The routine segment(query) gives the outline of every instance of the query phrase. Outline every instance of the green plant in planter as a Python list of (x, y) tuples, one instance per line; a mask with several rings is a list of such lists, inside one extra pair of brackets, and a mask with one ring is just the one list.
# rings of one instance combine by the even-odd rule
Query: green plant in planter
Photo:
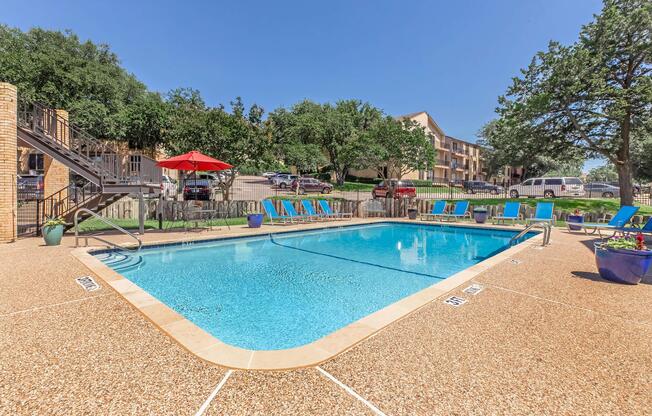
[(64, 219), (60, 217), (48, 217), (43, 225), (43, 227), (55, 227), (59, 225), (64, 226), (66, 223)]
[(625, 236), (615, 236), (608, 239), (605, 244), (606, 247), (614, 249), (637, 250), (648, 250), (645, 244), (643, 235), (639, 232), (635, 237)]

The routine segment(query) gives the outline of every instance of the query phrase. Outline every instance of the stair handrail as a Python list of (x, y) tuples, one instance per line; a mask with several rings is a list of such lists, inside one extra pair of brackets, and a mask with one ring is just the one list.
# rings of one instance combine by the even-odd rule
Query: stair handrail
[[(18, 125), (44, 135), (76, 154), (83, 157), (93, 165), (103, 180), (111, 180), (121, 183), (133, 183), (136, 177), (138, 185), (146, 183), (145, 178), (149, 178), (152, 183), (160, 182), (161, 171), (156, 166), (156, 160), (139, 153), (141, 160), (139, 167), (138, 175), (134, 176), (130, 165), (122, 166), (118, 159), (133, 155), (128, 153), (120, 152), (106, 141), (98, 139), (61, 116), (56, 110), (36, 101), (26, 101), (19, 98)], [(144, 175), (143, 166), (152, 171)], [(60, 134), (59, 126), (69, 134)]]
[(49, 217), (63, 217), (74, 209), (100, 194), (101, 190), (100, 186), (89, 181), (80, 188), (74, 182), (65, 187), (40, 200), (37, 200), (37, 229), (40, 229), (40, 225)]
[(544, 235), (543, 239), (542, 246), (545, 246), (549, 244), (552, 227), (548, 222), (539, 221), (541, 222), (535, 222), (526, 226), (525, 228), (516, 235), (511, 238), (508, 245), (511, 245), (520, 238), (522, 237), (536, 226), (541, 226), (543, 229)]
[(80, 208), (75, 211), (74, 218), (75, 240), (75, 246), (79, 248), (79, 238), (86, 238), (86, 244), (88, 244), (88, 238), (94, 238), (98, 240), (123, 250), (128, 248), (123, 247), (115, 243), (105, 240), (94, 235), (79, 236), (79, 226), (78, 228), (79, 220), (78, 215), (81, 211), (87, 213), (122, 233), (127, 235), (132, 238), (135, 239), (138, 245), (136, 251), (140, 251), (142, 247), (142, 241), (139, 237), (123, 228), (106, 218), (86, 208)]

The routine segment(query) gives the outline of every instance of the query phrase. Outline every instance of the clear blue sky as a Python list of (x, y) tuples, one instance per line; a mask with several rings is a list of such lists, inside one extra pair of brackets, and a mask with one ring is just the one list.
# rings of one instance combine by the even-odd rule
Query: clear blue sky
[(310, 1), (124, 1), (79, 1), (3, 0), (0, 22), (26, 30), (35, 26), (51, 29), (71, 29), (83, 39), (106, 43), (119, 55), (124, 66), (152, 89), (163, 92), (178, 87), (198, 88), (209, 104), (227, 103), (235, 97), (242, 96), (246, 103), (256, 102), (269, 111), (279, 106), (288, 106), (304, 98), (322, 102), (346, 98), (356, 98), (368, 101), (393, 115), (427, 110), (447, 134), (473, 141), (479, 128), (493, 117), (497, 98), (537, 51), (545, 48), (550, 39), (568, 43), (576, 40), (581, 25), (588, 22), (601, 8), (600, 0), (507, 0), (411, 1), (346, 0)]

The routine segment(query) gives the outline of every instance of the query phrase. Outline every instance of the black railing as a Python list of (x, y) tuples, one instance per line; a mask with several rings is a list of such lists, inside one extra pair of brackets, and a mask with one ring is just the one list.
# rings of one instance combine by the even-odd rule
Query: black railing
[[(18, 111), (18, 125), (25, 129), (30, 130), (41, 137), (44, 137), (62, 153), (67, 154), (73, 160), (81, 165), (82, 161), (91, 168), (99, 179), (98, 184), (105, 183), (134, 184), (160, 183), (162, 171), (156, 164), (156, 161), (144, 155), (131, 155), (127, 153), (118, 151), (105, 141), (97, 139), (59, 115), (55, 110), (38, 103), (19, 100)], [(133, 164), (133, 156), (138, 156), (138, 162)]]
[(36, 210), (36, 220), (37, 231), (40, 232), (40, 228), (48, 218), (63, 217), (73, 212), (78, 208), (83, 206), (91, 199), (95, 198), (101, 194), (101, 187), (93, 182), (88, 182), (81, 186), (74, 183), (42, 199), (37, 201)]

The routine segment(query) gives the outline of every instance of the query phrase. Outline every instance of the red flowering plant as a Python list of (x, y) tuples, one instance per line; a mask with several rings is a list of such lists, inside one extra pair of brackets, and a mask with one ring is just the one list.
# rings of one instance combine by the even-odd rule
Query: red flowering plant
[(643, 234), (639, 232), (636, 236), (615, 236), (610, 238), (606, 241), (605, 246), (609, 248), (618, 249), (635, 250), (646, 251), (647, 249), (645, 244), (645, 240)]

